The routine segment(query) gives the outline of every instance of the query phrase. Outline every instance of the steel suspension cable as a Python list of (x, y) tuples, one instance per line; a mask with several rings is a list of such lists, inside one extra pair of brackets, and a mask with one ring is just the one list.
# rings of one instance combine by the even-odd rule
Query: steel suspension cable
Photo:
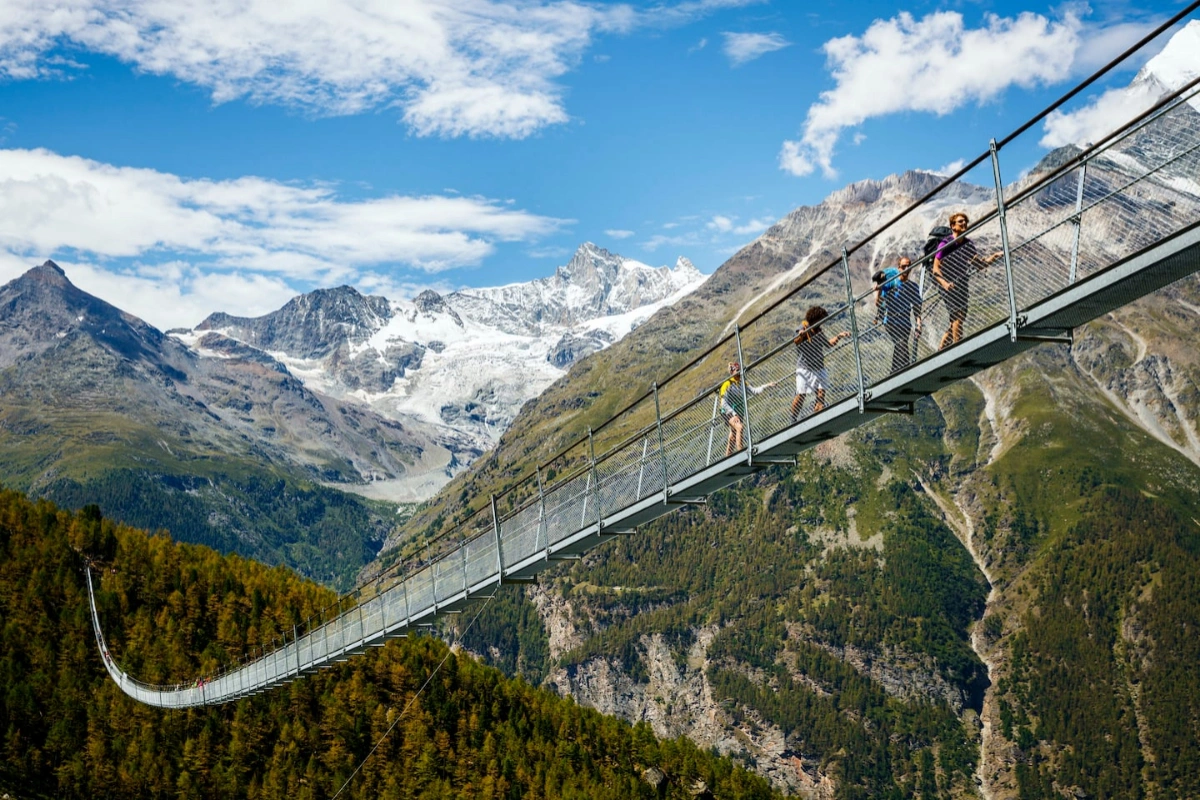
[(447, 645), (447, 652), (422, 685), (404, 707), (400, 713), (378, 740), (343, 784), (330, 800), (336, 800), (349, 786), (353, 780), (390, 734), (438, 673), (442, 667), (453, 653), (453, 646), (460, 644), (483, 611), (487, 608), (495, 594), (487, 598), (465, 628), (456, 635), (454, 645)]

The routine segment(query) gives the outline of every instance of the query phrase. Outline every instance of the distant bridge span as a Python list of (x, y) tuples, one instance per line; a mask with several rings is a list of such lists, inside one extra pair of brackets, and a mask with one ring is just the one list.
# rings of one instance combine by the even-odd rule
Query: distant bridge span
[[(1057, 104), (984, 153), (931, 193), (828, 265), (630, 406), (435, 540), (437, 546), (419, 566), (387, 574), (353, 593), (354, 607), (312, 621), (266, 655), (180, 686), (154, 686), (137, 681), (119, 667), (103, 637), (90, 570), (87, 577), (93, 626), (105, 667), (124, 692), (145, 704), (173, 708), (218, 704), (257, 694), (426, 626), (494, 593), (502, 583), (525, 583), (557, 561), (568, 560), (687, 504), (702, 503), (708, 495), (770, 465), (794, 461), (797, 454), (882, 414), (911, 412), (914, 401), (1044, 342), (1071, 342), (1074, 328), (1200, 270), (1200, 92), (1194, 81), (1082, 152), (1062, 156), (1060, 165), (1004, 189), (999, 152), (1050, 112)], [(994, 199), (967, 232), (983, 255), (997, 250), (1003, 257), (973, 277), (963, 339), (942, 350), (936, 348), (949, 319), (925, 257), (911, 267), (925, 304), (923, 334), (910, 343), (912, 363), (893, 372), (893, 342), (876, 321), (871, 292), (855, 291), (850, 268), (869, 256), (868, 243), (888, 230), (917, 238), (962, 205), (952, 183), (976, 170), (995, 186)], [(814, 412), (810, 396), (797, 421), (790, 415), (796, 359), (792, 336), (807, 307), (818, 302), (833, 310), (822, 326), (825, 334), (850, 333), (826, 355), (829, 380), (825, 409)], [(714, 379), (733, 360), (744, 365), (745, 383), (762, 392), (735, 387), (746, 434), (743, 448), (726, 456), (726, 426), (719, 414)]]

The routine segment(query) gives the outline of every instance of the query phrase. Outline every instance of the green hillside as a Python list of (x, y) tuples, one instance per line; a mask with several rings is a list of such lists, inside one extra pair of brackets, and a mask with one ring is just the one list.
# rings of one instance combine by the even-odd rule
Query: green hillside
[[(778, 467), (713, 496), (706, 507), (675, 513), (544, 578), (544, 591), (563, 600), (581, 636), (573, 648), (550, 653), (543, 617), (528, 598), (510, 596), (486, 612), (467, 645), (531, 679), (557, 682), (603, 660), (637, 683), (650, 682), (652, 640), (667, 641), (682, 672), (701, 669), (731, 728), (776, 727), (810, 772), (833, 777), (839, 797), (974, 797), (980, 754), (980, 715), (995, 721), (983, 758), (994, 797), (1055, 798), (1076, 787), (1090, 797), (1199, 796), (1200, 714), (1196, 625), (1200, 617), (1200, 468), (1138, 427), (1090, 388), (1063, 348), (1043, 348), (989, 374), (1011, 403), (1004, 432), (992, 429), (984, 412), (986, 398), (972, 382), (958, 384), (919, 404), (915, 416), (883, 419), (803, 456), (796, 468)], [(973, 517), (974, 538), (998, 589), (984, 619), (988, 585), (962, 541), (963, 515)], [(981, 645), (996, 665), (987, 706), (988, 672), (969, 639), (979, 620)], [(717, 631), (698, 665), (692, 644), (705, 628)], [(761, 768), (770, 754), (743, 756)], [(1008, 445), (991, 460), (997, 435)]]
[[(394, 720), (400, 722), (343, 796), (361, 798), (572, 798), (687, 797), (762, 798), (774, 797), (765, 781), (682, 740), (658, 741), (645, 725), (629, 726), (452, 653), (439, 640), (423, 637), (397, 643), (264, 695), (217, 708), (172, 712), (141, 706), (123, 695), (102, 669), (88, 617), (82, 554), (101, 560), (98, 599), (111, 651), (126, 670), (151, 683), (182, 680), (227, 663), (335, 600), (330, 592), (291, 573), (111, 523), (92, 506), (74, 515), (8, 490), (0, 493), (0, 788), (14, 798), (331, 798)], [(446, 663), (422, 693), (416, 693), (444, 657)], [(657, 790), (642, 775), (661, 779)]]
[(75, 510), (94, 503), (107, 515), (147, 529), (167, 531), (175, 540), (204, 545), (226, 553), (234, 552), (267, 563), (284, 565), (342, 591), (351, 587), (359, 569), (373, 558), (397, 520), (395, 504), (375, 502), (304, 479), (260, 460), (223, 453), (192, 438), (182, 439), (167, 429), (133, 423), (128, 417), (89, 410), (44, 407), (36, 414), (22, 406), (0, 404), (0, 472), (6, 484)]

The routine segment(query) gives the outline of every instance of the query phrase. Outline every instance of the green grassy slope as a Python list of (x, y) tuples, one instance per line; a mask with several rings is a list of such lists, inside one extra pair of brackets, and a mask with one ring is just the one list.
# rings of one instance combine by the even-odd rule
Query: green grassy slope
[(339, 589), (351, 588), (359, 569), (373, 558), (396, 520), (396, 505), (367, 500), (270, 465), (269, 461), (220, 451), (161, 427), (141, 425), (124, 415), (66, 407), (33, 412), (23, 406), (0, 406), (0, 474), (5, 485), (46, 498), (72, 510), (96, 503), (104, 513), (148, 529), (164, 530), (177, 540), (213, 547), (222, 552), (236, 552), (269, 564), (282, 564)]

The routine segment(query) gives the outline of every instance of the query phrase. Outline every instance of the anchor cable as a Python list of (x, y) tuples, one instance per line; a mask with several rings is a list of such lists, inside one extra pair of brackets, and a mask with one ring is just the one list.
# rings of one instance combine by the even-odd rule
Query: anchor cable
[(353, 780), (390, 734), (411, 707), (436, 676), (442, 667), (453, 653), (453, 646), (459, 644), (469, 631), (483, 611), (489, 604), (496, 594), (492, 594), (480, 607), (466, 627), (456, 635), (454, 644), (448, 646), (446, 654), (430, 674), (426, 680), (404, 707), (400, 713), (367, 754), (331, 799), (336, 800), (349, 786)]

